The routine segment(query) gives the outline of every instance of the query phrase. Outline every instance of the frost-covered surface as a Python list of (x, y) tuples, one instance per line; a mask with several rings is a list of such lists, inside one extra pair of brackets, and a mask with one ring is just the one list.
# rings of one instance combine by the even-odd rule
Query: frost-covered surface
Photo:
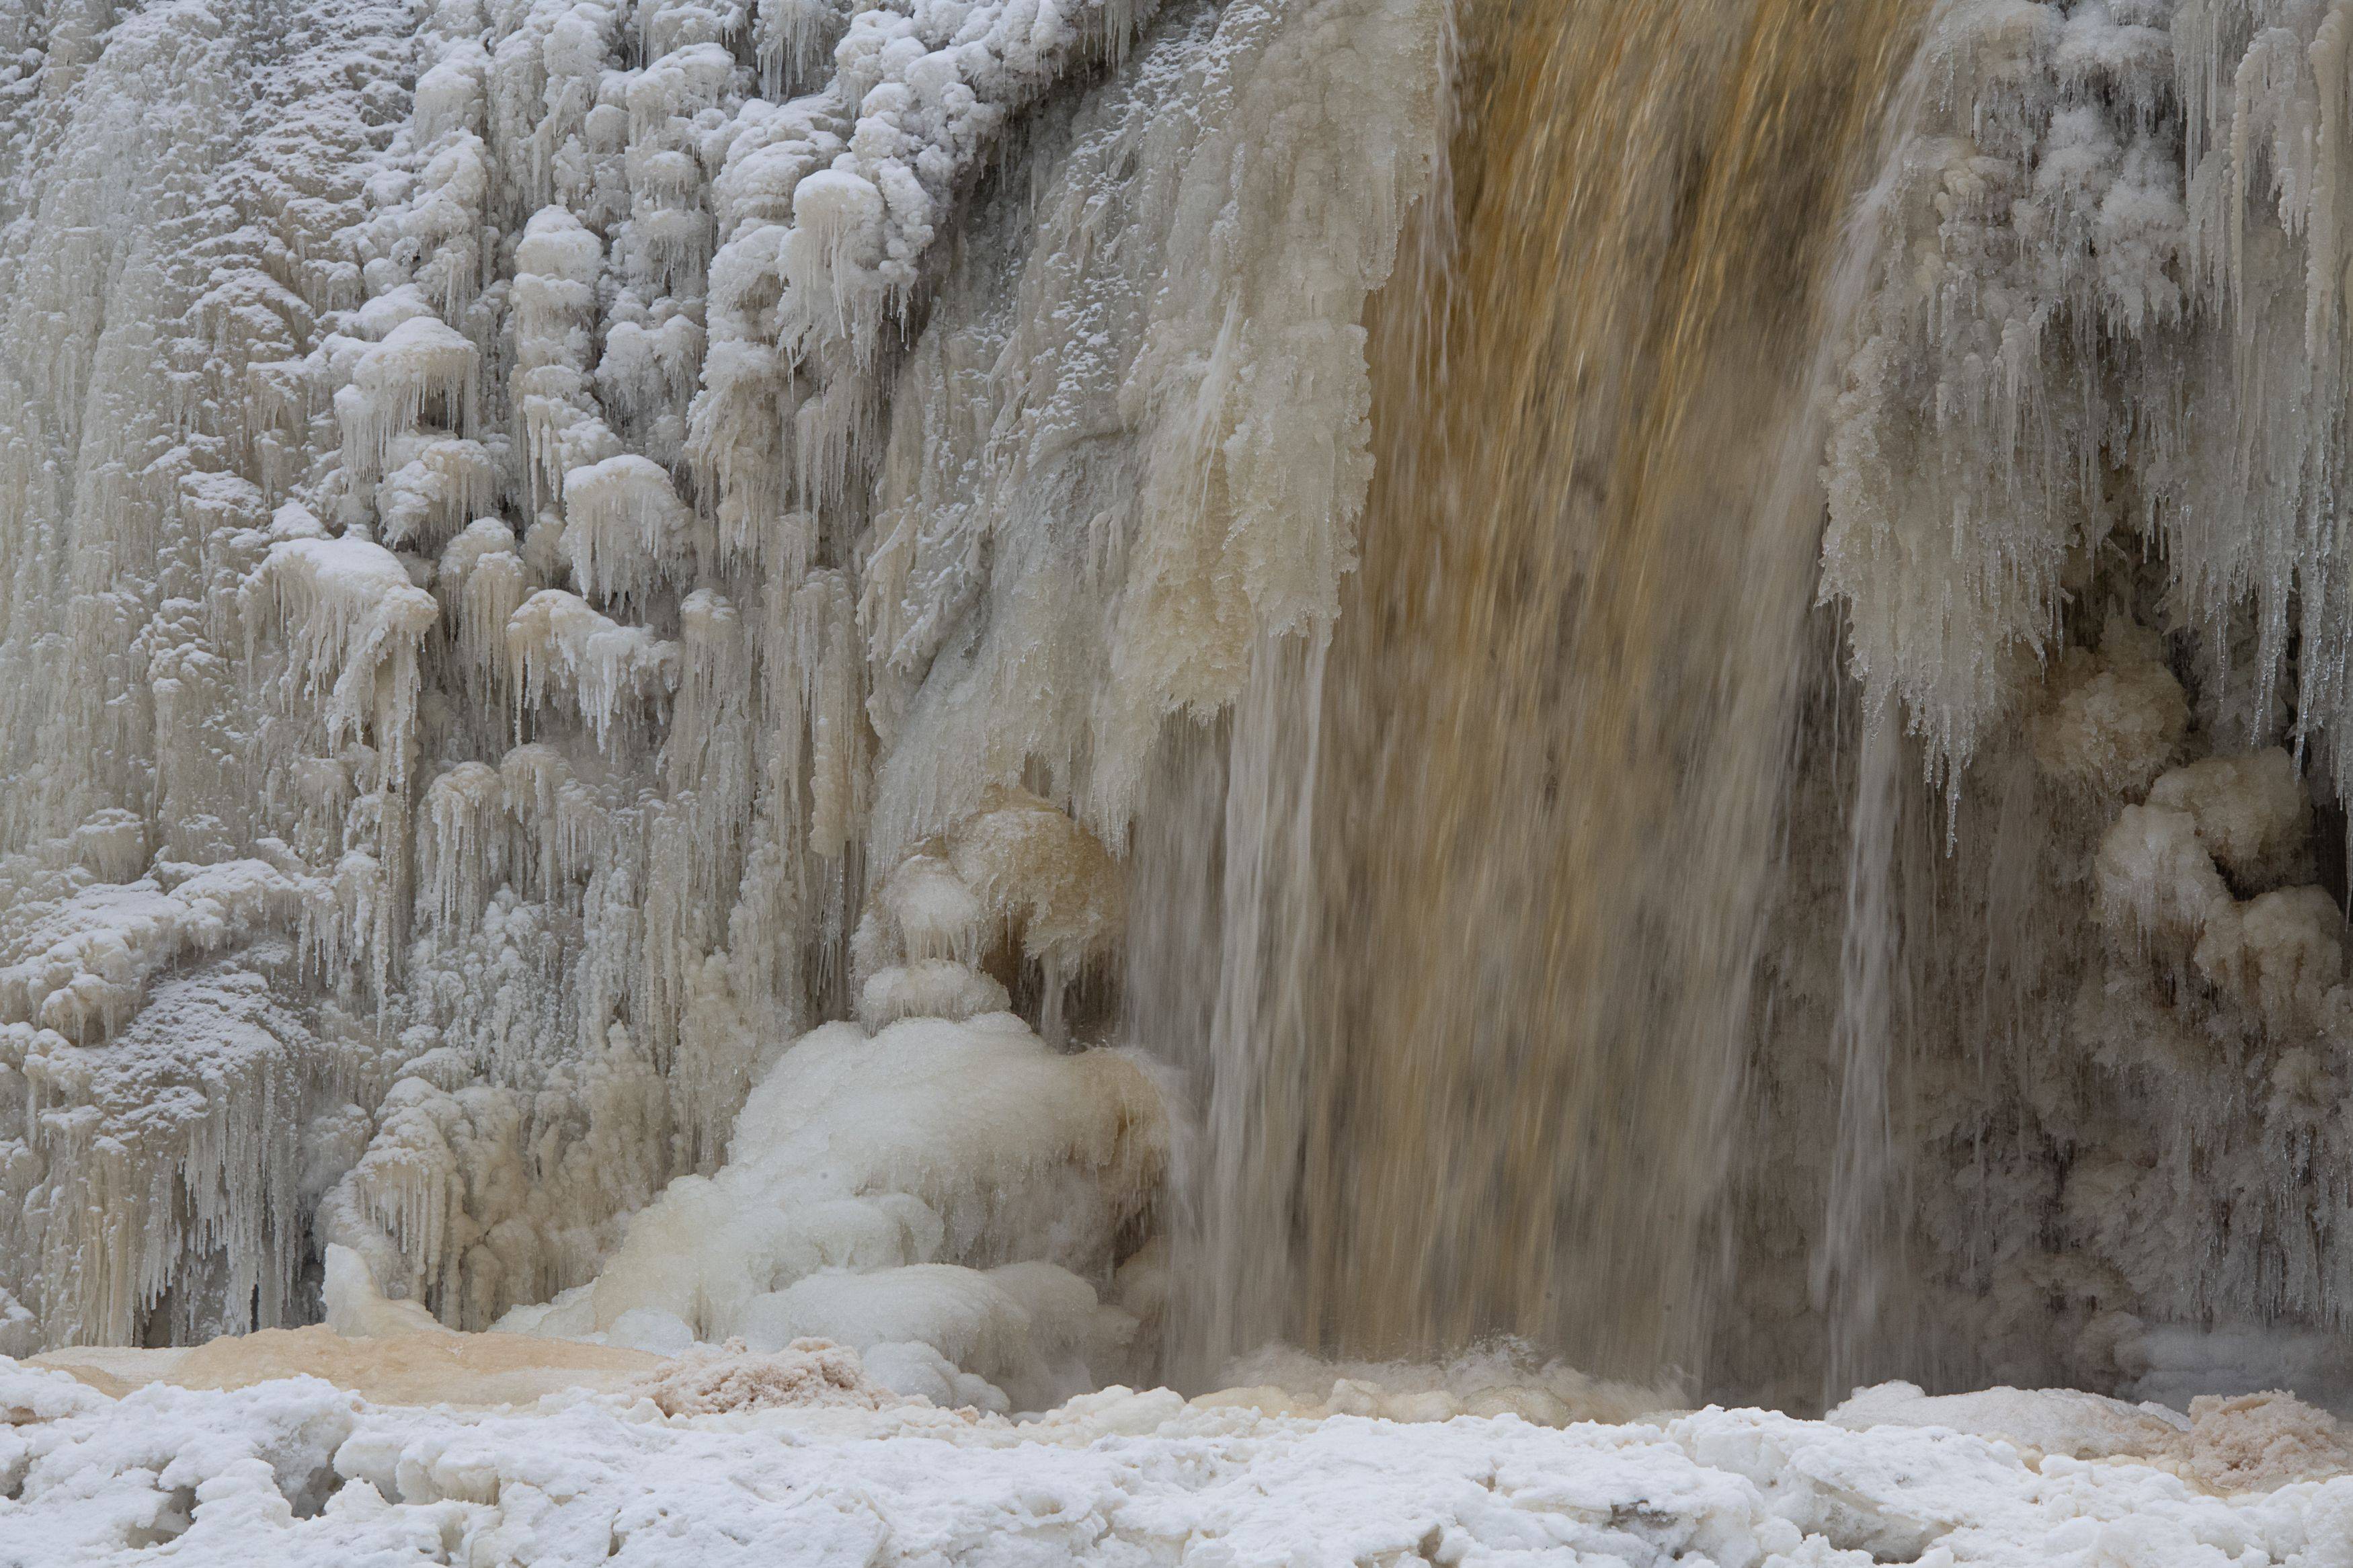
[(0, 1363), (0, 1562), (22, 1565), (161, 1560), (188, 1563), (364, 1562), (883, 1564), (948, 1562), (1201, 1563), (1247, 1568), (1306, 1562), (1708, 1562), (1732, 1568), (1858, 1568), (1873, 1562), (2154, 1568), (2337, 1568), (2353, 1536), (2353, 1476), (2224, 1494), (2169, 1470), (2130, 1459), (2084, 1460), (1951, 1427), (1883, 1426), (1862, 1431), (1720, 1408), (1630, 1425), (1548, 1428), (1509, 1417), (1410, 1425), (1347, 1415), (1313, 1422), (1114, 1388), (1026, 1424), (923, 1405), (869, 1406), (823, 1395), (729, 1414), (666, 1415), (651, 1397), (571, 1395), (515, 1414), (373, 1406), (313, 1378), (218, 1393), (154, 1385), (113, 1401), (54, 1373)]
[[(1831, 495), (1821, 595), (1845, 612), (1852, 663), (1873, 715), (1901, 714), (1952, 790), (2005, 720), (2032, 719), (2042, 766), (2106, 797), (2138, 793), (2176, 752), (2243, 752), (2284, 742), (2326, 781), (2347, 776), (2352, 635), (2334, 506), (2346, 483), (2348, 197), (2353, 197), (2353, 12), (2312, 0), (1948, 0), (1937, 6), (1908, 81), (1888, 163), (1862, 215), (1870, 273), (1853, 306), (1825, 473)], [(2199, 693), (2194, 717), (2168, 658)]]
[(1832, 500), (1823, 590), (1850, 612), (1854, 662), (1876, 706), (1899, 697), (1939, 768), (1960, 767), (2063, 649), (2063, 608), (2089, 586), (2104, 549), (2144, 552), (2163, 561), (2175, 618), (2212, 691), (2210, 722), (2242, 744), (2268, 742), (2290, 727), (2345, 771), (2337, 738), (2353, 637), (2331, 500), (2345, 486), (2348, 139), (2348, 15), (2317, 0), (1951, 0), (1936, 9), (1910, 89), (1905, 132), (1867, 213), (1879, 269), (1858, 315), (1828, 465)]

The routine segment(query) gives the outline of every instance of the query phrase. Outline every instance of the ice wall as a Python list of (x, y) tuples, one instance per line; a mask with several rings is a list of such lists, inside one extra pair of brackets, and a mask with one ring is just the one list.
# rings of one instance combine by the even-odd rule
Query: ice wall
[[(1884, 931), (1873, 973), (1788, 975), (1788, 1024), (1759, 1058), (1775, 1094), (1800, 1096), (1820, 1060), (1801, 1039), (1877, 987), (1873, 1036), (1839, 1076), (1869, 1125), (1819, 1177), (1827, 1220), (1856, 1211), (1858, 1182), (1895, 1193), (1876, 1268), (1850, 1251), (1838, 1266), (1870, 1279), (1850, 1373), (1902, 1363), (1950, 1381), (2061, 1381), (2179, 1397), (2284, 1382), (2342, 1401), (2352, 1299), (2342, 1119), (2348, 1060), (2344, 810), (2348, 638), (2342, 541), (2348, 7), (2266, 0), (2083, 0), (2083, 4), (1945, 4), (1935, 10), (1886, 164), (1858, 220), (1858, 261), (1872, 274), (1845, 328), (1831, 410), (1822, 596), (1838, 617), (1852, 688), (1822, 708), (1809, 739), (1826, 747), (1840, 722), (1910, 734), (1902, 770), (1942, 787), (1850, 816), (1845, 889), (1801, 872), (1787, 896), (1791, 930), (1848, 911), (1848, 950), (1868, 890)], [(1801, 787), (1868, 803), (1875, 787), (1825, 764)], [(1804, 1186), (1811, 1133), (1796, 1133), (1778, 1184)]]
[(1854, 662), (1874, 708), (1898, 697), (1939, 769), (1959, 768), (2037, 687), (2069, 640), (2062, 621), (2100, 577), (2105, 558), (2134, 554), (2164, 562), (2168, 621), (2202, 682), (2205, 725), (2242, 748), (2290, 735), (2337, 774), (2348, 632), (2331, 521), (2343, 483), (2346, 66), (2342, 7), (2264, 0), (1946, 5), (1917, 67), (1924, 100), (1866, 216), (1879, 250), (1880, 287), (1859, 317), (1830, 460), (1832, 497), (1823, 587), (1851, 618)]
[[(1229, 704), (1260, 638), (1327, 635), (1368, 476), (1363, 312), (1436, 155), (1440, 0), (654, 0), (98, 4), (0, 2), (0, 1345), (180, 1340), (315, 1318), (325, 1247), (348, 1246), (379, 1291), (471, 1328), (595, 1284), (595, 1330), (632, 1310), (719, 1336), (803, 1312), (776, 1226), (822, 1203), (899, 1216), (901, 1294), (957, 1300), (980, 1326), (950, 1346), (1022, 1402), (1046, 1399), (1151, 1346), (1136, 1315), (1092, 1304), (1146, 1248), (1164, 1152), (1159, 1097), (1115, 1043), (1107, 996), (1136, 775), (1165, 720)], [(694, 1301), (638, 1300), (661, 1227), (702, 1193), (725, 1194), (748, 1252), (702, 1257)], [(833, 1164), (794, 1140), (819, 1061), (865, 1153)], [(1024, 1083), (1068, 1101), (1061, 1121), (1035, 1126)]]

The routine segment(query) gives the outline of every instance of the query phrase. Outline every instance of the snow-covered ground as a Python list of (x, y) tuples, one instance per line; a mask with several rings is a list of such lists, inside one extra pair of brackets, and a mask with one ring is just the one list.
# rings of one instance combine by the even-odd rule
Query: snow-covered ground
[(851, 1354), (799, 1348), (774, 1356), (589, 1371), (586, 1389), (491, 1411), (378, 1404), (311, 1375), (224, 1390), (151, 1384), (114, 1397), (61, 1371), (0, 1360), (0, 1563), (501, 1564), (1056, 1564), (1715, 1563), (1724, 1568), (1885, 1562), (2135, 1568), (2345, 1568), (2353, 1563), (2353, 1474), (2302, 1480), (2345, 1468), (2348, 1452), (2325, 1416), (2283, 1401), (2216, 1402), (2190, 1420), (2078, 1394), (1986, 1394), (1926, 1402), (1902, 1384), (1873, 1391), (1822, 1422), (1721, 1409), (1556, 1430), (1509, 1415), (1411, 1424), (1356, 1415), (1270, 1415), (1281, 1398), (1108, 1390), (1025, 1422), (899, 1400), (866, 1379)]

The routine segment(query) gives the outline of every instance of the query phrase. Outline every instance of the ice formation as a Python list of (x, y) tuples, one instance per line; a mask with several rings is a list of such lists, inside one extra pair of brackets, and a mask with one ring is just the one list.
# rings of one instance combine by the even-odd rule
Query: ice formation
[(1169, 1154), (1161, 1094), (1111, 1012), (1134, 783), (1165, 715), (1229, 704), (1259, 638), (1327, 633), (1369, 468), (1365, 308), (1439, 153), (1440, 0), (448, 1), (426, 6), (172, 0), (142, 10), (0, 9), (0, 770), (12, 781), (0, 814), (0, 1346), (170, 1343), (299, 1325), (522, 1325), (672, 1348), (742, 1335), (759, 1352), (832, 1331), (910, 1389), (1026, 1409), (1148, 1368), (1157, 1353), (1153, 1238)]
[(1898, 697), (1939, 769), (1962, 767), (2052, 666), (2063, 686), (2087, 679), (2065, 662), (2067, 611), (2133, 553), (2161, 563), (2166, 616), (2205, 693), (2202, 725), (2243, 745), (2291, 732), (2336, 771), (2348, 626), (2327, 526), (2344, 404), (2345, 21), (2334, 5), (2253, 0), (2103, 0), (2045, 4), (1963, 3), (1939, 6), (1918, 63), (1905, 131), (1866, 213), (1876, 250), (1874, 283), (1857, 312), (1830, 457), (1831, 511), (1822, 589), (1847, 610), (1855, 666), (1874, 706)]
[(840, 1342), (870, 1354), (886, 1383), (902, 1362), (923, 1367), (919, 1387), (946, 1376), (968, 1403), (1037, 1410), (1112, 1380), (1140, 1352), (1138, 1317), (1107, 1301), (1122, 1256), (1119, 1238), (1143, 1227), (1166, 1160), (1159, 1106), (1149, 1076), (1134, 1062), (1109, 1050), (1060, 1057), (1013, 1015), (997, 1010), (959, 1023), (938, 1017), (904, 1017), (871, 1037), (850, 1024), (824, 1026), (787, 1048), (745, 1101), (730, 1142), (737, 1154), (710, 1177), (682, 1176), (629, 1221), (625, 1238), (594, 1282), (508, 1314), (498, 1326), (513, 1331), (576, 1336), (596, 1333), (649, 1349), (740, 1339), (755, 1351), (775, 1352), (806, 1337)]

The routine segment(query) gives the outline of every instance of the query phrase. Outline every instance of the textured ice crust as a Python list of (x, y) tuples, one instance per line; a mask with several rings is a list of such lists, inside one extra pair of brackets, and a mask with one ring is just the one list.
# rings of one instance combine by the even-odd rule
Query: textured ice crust
[(999, 791), (984, 811), (914, 851), (887, 879), (854, 944), (866, 981), (873, 1033), (848, 1022), (818, 1028), (778, 1054), (744, 1102), (729, 1142), (734, 1155), (710, 1175), (682, 1175), (637, 1215), (595, 1280), (510, 1312), (496, 1326), (516, 1333), (587, 1338), (660, 1351), (727, 1342), (770, 1352), (807, 1338), (835, 1342), (868, 1354), (881, 1383), (900, 1392), (999, 1411), (1043, 1408), (1072, 1394), (1140, 1374), (1155, 1347), (1158, 1250), (1137, 1240), (1149, 1230), (1168, 1156), (1161, 1092), (1137, 1055), (1105, 1048), (1062, 1054), (1006, 1007), (1007, 986), (981, 965), (1009, 973), (1020, 955), (1082, 962), (1120, 928), (1125, 882), (1101, 844), (1038, 797)]
[(1863, 1430), (1724, 1409), (1556, 1431), (1508, 1416), (1412, 1426), (1347, 1415), (1313, 1422), (1124, 1388), (1082, 1397), (1031, 1423), (859, 1395), (852, 1370), (807, 1352), (765, 1384), (792, 1396), (700, 1415), (676, 1373), (632, 1391), (549, 1398), (530, 1410), (474, 1414), (373, 1405), (315, 1378), (203, 1393), (158, 1384), (113, 1400), (54, 1372), (0, 1363), (0, 1564), (147, 1561), (143, 1549), (169, 1542), (172, 1561), (208, 1563), (385, 1560), (729, 1564), (888, 1565), (948, 1562), (1201, 1563), (1246, 1568), (1309, 1563), (1712, 1563), (1720, 1568), (1862, 1568), (1875, 1561), (2049, 1568), (2340, 1568), (2353, 1537), (2353, 1475), (2235, 1493), (2133, 1459), (2084, 1459), (1945, 1425), (1881, 1425)]

